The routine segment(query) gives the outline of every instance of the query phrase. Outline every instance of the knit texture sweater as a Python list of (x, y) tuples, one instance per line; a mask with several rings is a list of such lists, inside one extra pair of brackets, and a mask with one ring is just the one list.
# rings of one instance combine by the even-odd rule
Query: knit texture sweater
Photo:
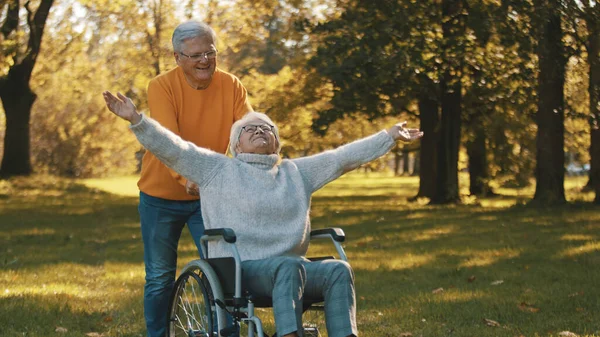
[[(237, 237), (237, 247), (242, 261), (262, 259), (282, 255), (305, 256), (309, 245), (310, 221), (310, 205), (312, 193), (343, 174), (385, 154), (395, 146), (395, 140), (385, 131), (342, 146), (336, 149), (305, 157), (279, 160), (279, 155), (238, 154), (234, 159), (185, 141), (150, 118), (144, 115), (140, 122), (130, 127), (142, 145), (169, 167), (189, 180), (198, 184), (201, 198), (201, 207), (205, 228), (233, 228)], [(232, 255), (229, 247), (224, 242), (209, 242), (209, 257), (223, 257)]]

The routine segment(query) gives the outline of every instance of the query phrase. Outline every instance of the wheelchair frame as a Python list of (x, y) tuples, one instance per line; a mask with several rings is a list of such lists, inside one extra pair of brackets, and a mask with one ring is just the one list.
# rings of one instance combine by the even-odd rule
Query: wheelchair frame
[[(248, 324), (248, 337), (259, 337), (268, 336), (264, 333), (261, 319), (255, 315), (255, 304), (251, 295), (242, 296), (242, 263), (235, 243), (237, 238), (234, 231), (230, 228), (206, 229), (201, 239), (202, 255), (210, 258), (191, 260), (182, 270), (177, 280), (170, 300), (167, 336), (172, 337), (180, 336), (175, 332), (178, 328), (182, 330), (187, 329), (182, 336), (192, 337), (239, 336), (242, 321)], [(211, 259), (208, 254), (208, 242), (222, 240), (227, 243), (231, 250), (234, 262), (234, 292), (229, 304), (225, 296), (221, 280), (213, 262), (220, 259), (232, 259), (230, 258), (215, 258)], [(200, 278), (194, 277), (197, 283), (204, 282), (200, 286), (204, 300), (209, 300), (203, 306), (210, 311), (206, 317), (187, 317), (187, 324), (184, 323), (177, 313), (180, 308), (184, 310), (187, 316), (191, 314), (179, 303), (182, 289), (190, 275), (197, 271), (201, 272)], [(345, 232), (339, 228), (326, 228), (311, 231), (309, 240), (327, 238), (331, 239), (341, 260), (347, 261), (347, 257), (341, 243), (345, 241)], [(195, 329), (194, 325), (198, 324), (204, 318), (211, 331), (205, 331), (201, 329)], [(207, 281), (209, 290), (212, 294), (207, 294), (205, 289)], [(227, 313), (232, 315), (233, 321), (226, 319)], [(304, 303), (307, 308), (316, 303)], [(335, 257), (322, 257), (316, 259), (326, 259)], [(212, 326), (217, 323), (217, 332)]]

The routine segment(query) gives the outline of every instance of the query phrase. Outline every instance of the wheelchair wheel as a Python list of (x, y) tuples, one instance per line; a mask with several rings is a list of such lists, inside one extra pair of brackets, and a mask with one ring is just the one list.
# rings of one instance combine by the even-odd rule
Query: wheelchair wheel
[(328, 337), (326, 326), (324, 308), (322, 304), (315, 304), (310, 307), (303, 314), (302, 322), (303, 320), (304, 337)]
[(218, 330), (215, 309), (215, 305), (214, 298), (210, 283), (201, 269), (192, 269), (183, 272), (176, 281), (170, 306), (169, 315), (168, 337), (214, 337), (218, 336)]

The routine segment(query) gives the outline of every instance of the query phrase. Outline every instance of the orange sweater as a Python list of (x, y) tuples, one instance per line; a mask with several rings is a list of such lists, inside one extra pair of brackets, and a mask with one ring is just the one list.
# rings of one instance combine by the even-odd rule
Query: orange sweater
[[(214, 74), (210, 86), (203, 90), (196, 90), (189, 86), (180, 67), (177, 67), (151, 80), (148, 86), (148, 104), (151, 117), (167, 128), (183, 138), (201, 147), (207, 148), (225, 154), (228, 145), (230, 131), (232, 124), (246, 113), (252, 110), (247, 98), (247, 93), (241, 82), (236, 77), (217, 68)], [(151, 152), (146, 152), (142, 160), (141, 176), (138, 185), (140, 191), (152, 196), (172, 200), (193, 200), (199, 198), (188, 194), (185, 190), (186, 179), (166, 167)]]

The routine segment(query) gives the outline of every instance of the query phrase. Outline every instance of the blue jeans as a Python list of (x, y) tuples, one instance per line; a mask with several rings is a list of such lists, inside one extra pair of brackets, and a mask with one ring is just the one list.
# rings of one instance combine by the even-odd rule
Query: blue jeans
[(144, 246), (144, 258), (146, 277), (146, 281), (144, 289), (144, 314), (146, 322), (148, 337), (165, 337), (168, 322), (168, 315), (169, 299), (175, 282), (178, 244), (183, 228), (186, 223), (200, 253), (200, 239), (204, 230), (204, 226), (199, 201), (177, 201), (158, 198), (140, 192), (140, 201), (138, 209), (140, 215), (142, 235)]

